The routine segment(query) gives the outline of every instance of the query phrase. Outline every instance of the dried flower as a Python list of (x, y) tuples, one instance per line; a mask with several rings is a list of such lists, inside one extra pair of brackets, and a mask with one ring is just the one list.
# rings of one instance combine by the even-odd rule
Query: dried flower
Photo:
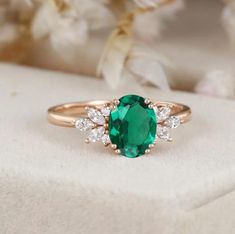
[[(184, 5), (183, 0), (176, 0), (169, 4), (165, 5), (160, 8), (153, 11), (148, 12), (144, 14), (137, 15), (135, 19), (134, 26), (135, 37), (139, 40), (148, 43), (154, 42), (156, 38), (160, 36), (162, 31), (165, 27), (165, 22), (174, 19), (176, 13), (183, 9)], [(152, 0), (154, 1), (146, 1), (146, 6), (147, 6), (148, 2), (150, 7), (151, 5), (150, 3), (159, 2), (163, 2), (161, 1), (156, 1)], [(138, 2), (145, 2), (144, 0), (138, 0), (140, 1), (135, 1)]]
[(169, 84), (167, 79), (167, 75), (168, 71), (173, 69), (173, 67), (171, 63), (164, 57), (159, 54), (151, 48), (146, 46), (140, 45), (135, 45), (129, 54), (128, 59), (126, 63), (125, 69), (138, 78), (141, 83), (149, 83), (163, 90), (169, 90)]
[(225, 98), (234, 98), (235, 96), (235, 83), (234, 76), (229, 72), (228, 72), (221, 70), (215, 70), (206, 74), (205, 78), (200, 81), (195, 88), (196, 93), (204, 94), (204, 95), (220, 97)]
[(14, 42), (19, 38), (19, 29), (16, 24), (7, 22), (3, 24), (2, 24), (0, 28), (0, 48), (1, 48)]
[(54, 5), (47, 1), (42, 4), (35, 17), (33, 21), (32, 28), (32, 34), (34, 38), (38, 40), (43, 38), (48, 37), (52, 47), (65, 59), (68, 61), (74, 58), (76, 52), (76, 48), (83, 46), (87, 42), (89, 35), (89, 31), (92, 30), (104, 29), (112, 25), (115, 21), (114, 17), (110, 11), (103, 4), (89, 0), (71, 0), (67, 2), (68, 7), (62, 10), (58, 10)]
[(225, 28), (233, 46), (235, 47), (235, 1), (230, 1), (226, 4), (228, 5), (224, 8), (222, 18), (223, 16), (223, 21)]

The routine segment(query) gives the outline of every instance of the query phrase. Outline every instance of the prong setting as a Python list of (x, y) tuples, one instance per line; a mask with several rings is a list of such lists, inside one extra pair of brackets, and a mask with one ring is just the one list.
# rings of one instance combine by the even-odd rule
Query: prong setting
[(90, 142), (90, 141), (87, 137), (85, 140), (86, 145), (87, 144), (91, 143)]
[(117, 149), (117, 145), (115, 144), (111, 144), (111, 148), (115, 150)]
[(145, 152), (145, 154), (148, 154), (152, 151), (150, 149), (146, 149)]
[(145, 104), (149, 104), (151, 102), (149, 98), (147, 98), (144, 100)]
[(151, 109), (155, 108), (154, 107), (154, 104), (152, 103), (151, 103), (147, 106)]
[(115, 106), (120, 104), (120, 101), (118, 99), (114, 99), (113, 102), (115, 105)]
[(120, 155), (121, 153), (120, 149), (116, 149), (115, 152), (116, 154)]

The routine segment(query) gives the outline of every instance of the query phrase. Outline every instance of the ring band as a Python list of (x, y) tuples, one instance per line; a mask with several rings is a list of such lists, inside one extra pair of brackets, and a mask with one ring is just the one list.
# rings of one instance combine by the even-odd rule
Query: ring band
[(146, 153), (149, 153), (151, 148), (153, 147), (158, 139), (162, 139), (166, 141), (172, 141), (169, 130), (172, 128), (176, 128), (181, 124), (187, 122), (191, 117), (191, 109), (186, 105), (170, 102), (151, 101), (150, 99), (141, 97), (136, 95), (128, 95), (121, 98), (110, 101), (104, 100), (87, 101), (83, 102), (70, 103), (59, 105), (49, 108), (48, 113), (48, 118), (49, 122), (55, 125), (65, 127), (72, 127), (77, 128), (82, 131), (90, 131), (86, 143), (101, 141), (103, 142), (105, 146), (111, 145), (115, 152), (131, 158), (140, 156)]

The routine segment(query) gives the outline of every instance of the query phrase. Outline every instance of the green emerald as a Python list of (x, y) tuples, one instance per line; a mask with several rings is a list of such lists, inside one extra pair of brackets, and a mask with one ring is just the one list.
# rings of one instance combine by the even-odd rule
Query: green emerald
[(153, 109), (149, 108), (148, 104), (146, 104), (144, 98), (136, 95), (128, 95), (119, 99), (120, 102), (116, 108), (110, 113), (109, 122), (109, 136), (112, 143), (113, 144), (117, 145), (117, 149), (119, 149), (122, 155), (131, 158), (137, 157), (145, 154), (145, 152), (149, 147), (149, 145), (154, 143), (155, 138), (156, 134), (156, 121), (157, 123), (156, 115)]

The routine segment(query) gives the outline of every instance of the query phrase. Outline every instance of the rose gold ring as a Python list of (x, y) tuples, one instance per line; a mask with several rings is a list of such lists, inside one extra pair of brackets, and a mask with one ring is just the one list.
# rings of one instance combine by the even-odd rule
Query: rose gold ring
[(89, 101), (64, 104), (52, 107), (48, 111), (48, 118), (49, 122), (55, 125), (65, 127), (71, 127), (76, 128), (83, 132), (89, 131), (89, 133), (86, 139), (86, 143), (102, 141), (105, 146), (110, 146), (116, 153), (130, 158), (134, 158), (150, 152), (150, 149), (154, 147), (159, 138), (160, 139), (171, 142), (170, 129), (174, 129), (178, 127), (183, 123), (187, 122), (191, 117), (191, 111), (189, 107), (185, 105), (171, 102), (151, 101), (150, 99), (135, 95), (127, 95), (119, 99), (115, 99), (111, 101), (103, 100)]

